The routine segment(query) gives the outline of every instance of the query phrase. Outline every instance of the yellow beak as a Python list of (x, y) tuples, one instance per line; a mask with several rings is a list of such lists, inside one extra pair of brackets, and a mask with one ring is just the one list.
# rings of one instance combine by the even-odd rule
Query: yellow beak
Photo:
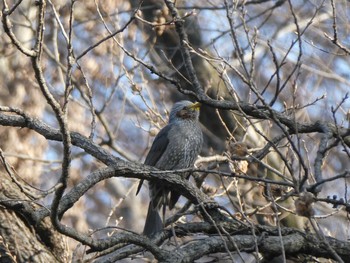
[(189, 106), (189, 108), (197, 110), (199, 110), (201, 106), (201, 103), (200, 102), (197, 102), (193, 103), (193, 104)]

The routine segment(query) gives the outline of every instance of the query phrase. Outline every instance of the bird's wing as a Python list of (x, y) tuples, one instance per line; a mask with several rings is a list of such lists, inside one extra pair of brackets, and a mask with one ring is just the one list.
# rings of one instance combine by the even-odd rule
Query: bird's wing
[(166, 126), (157, 134), (157, 135), (153, 143), (144, 163), (151, 166), (156, 166), (157, 163), (165, 151), (169, 143), (168, 135), (172, 125), (170, 124)]
[[(169, 124), (163, 128), (156, 136), (154, 141), (144, 163), (144, 164), (152, 166), (156, 166), (157, 163), (165, 151), (169, 143), (168, 135), (172, 125), (170, 124)], [(143, 182), (143, 180), (141, 180), (138, 186), (137, 190), (136, 195), (138, 194), (142, 186)]]

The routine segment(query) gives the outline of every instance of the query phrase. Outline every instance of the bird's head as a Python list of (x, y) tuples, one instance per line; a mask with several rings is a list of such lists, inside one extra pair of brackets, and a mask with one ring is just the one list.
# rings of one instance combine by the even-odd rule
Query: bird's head
[(201, 103), (197, 102), (194, 103), (189, 101), (179, 101), (173, 105), (172, 109), (170, 113), (169, 122), (172, 122), (176, 120), (183, 119), (181, 120), (187, 119), (194, 120), (198, 120)]

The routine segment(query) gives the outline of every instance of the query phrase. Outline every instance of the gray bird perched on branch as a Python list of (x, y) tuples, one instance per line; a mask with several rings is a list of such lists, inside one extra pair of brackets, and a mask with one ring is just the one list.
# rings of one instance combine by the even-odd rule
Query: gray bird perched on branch
[[(193, 103), (189, 101), (181, 101), (174, 104), (170, 113), (169, 122), (157, 135), (145, 160), (145, 164), (156, 167), (161, 170), (174, 170), (188, 168), (192, 167), (196, 159), (202, 148), (203, 140), (203, 135), (199, 123), (199, 116), (200, 102)], [(163, 205), (163, 216), (167, 205), (170, 210), (174, 207), (180, 196), (178, 192), (174, 191), (163, 185), (161, 181), (153, 180), (149, 182), (150, 201), (143, 234), (150, 237), (163, 229), (163, 223), (158, 211)], [(136, 195), (140, 191), (143, 181), (141, 179)], [(185, 174), (184, 178), (188, 179), (190, 174)]]

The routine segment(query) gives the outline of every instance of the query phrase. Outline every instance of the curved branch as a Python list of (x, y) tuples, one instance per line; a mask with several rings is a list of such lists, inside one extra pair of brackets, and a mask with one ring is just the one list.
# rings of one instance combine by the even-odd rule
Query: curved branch
[[(49, 140), (58, 141), (62, 141), (62, 135), (59, 129), (54, 128), (50, 126), (36, 118), (33, 118), (25, 114), (21, 114), (21, 116), (2, 113), (0, 113), (0, 125), (3, 126), (18, 127), (31, 129), (44, 137)], [(119, 158), (115, 157), (103, 148), (92, 141), (86, 137), (76, 132), (71, 132), (72, 144), (82, 149), (86, 152), (105, 164), (106, 165), (111, 165), (115, 163)], [(0, 111), (14, 111), (12, 108), (0, 106)]]
[(6, 1), (2, 1), (4, 2), (4, 6), (2, 12), (2, 21), (4, 30), (11, 40), (11, 42), (15, 45), (17, 49), (25, 55), (31, 57), (35, 57), (37, 56), (37, 52), (33, 50), (28, 49), (25, 47), (23, 45), (17, 38), (12, 29), (12, 24), (9, 18), (9, 15), (17, 8), (20, 3), (20, 1), (16, 4), (9, 10), (8, 6)]

